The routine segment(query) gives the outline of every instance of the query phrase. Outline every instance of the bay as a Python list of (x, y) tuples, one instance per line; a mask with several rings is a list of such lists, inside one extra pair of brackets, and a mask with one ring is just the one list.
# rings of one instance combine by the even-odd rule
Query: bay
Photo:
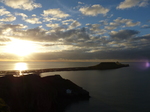
[[(52, 75), (56, 74), (60, 74), (63, 78), (71, 80), (71, 81), (80, 86), (88, 91), (89, 91), (91, 98), (87, 101), (81, 101), (69, 106), (66, 110), (66, 112), (149, 112), (150, 110), (150, 106), (149, 108), (150, 102), (150, 70), (149, 63), (147, 62), (130, 62), (130, 67), (126, 67), (118, 69), (110, 70), (101, 70), (73, 71), (53, 72), (47, 73), (43, 73), (42, 76)], [(72, 67), (85, 66), (89, 66), (94, 65), (99, 63), (97, 62), (65, 62), (23, 62), (21, 63), (26, 63), (27, 69), (32, 69), (51, 68)], [(19, 63), (17, 62), (0, 62), (0, 70), (10, 70), (15, 69), (16, 63)]]

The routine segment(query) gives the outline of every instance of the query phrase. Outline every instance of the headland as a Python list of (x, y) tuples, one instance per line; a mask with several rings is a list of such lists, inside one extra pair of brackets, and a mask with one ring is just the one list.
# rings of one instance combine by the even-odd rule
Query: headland
[(75, 102), (82, 100), (86, 100), (90, 99), (89, 92), (80, 87), (69, 80), (67, 79), (63, 79), (60, 75), (56, 75), (44, 77), (40, 77), (39, 75), (35, 74), (29, 74), (31, 75), (26, 75), (18, 77), (14, 77), (11, 75), (7, 75), (3, 77), (0, 77), (0, 98), (4, 100), (7, 105), (8, 105), (10, 112), (63, 112), (67, 107), (69, 105)]

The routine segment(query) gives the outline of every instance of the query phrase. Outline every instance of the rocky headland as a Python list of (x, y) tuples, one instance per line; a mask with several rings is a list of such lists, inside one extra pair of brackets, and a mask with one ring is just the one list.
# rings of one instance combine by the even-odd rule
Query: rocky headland
[(63, 112), (66, 108), (69, 105), (80, 100), (88, 100), (90, 96), (89, 97), (89, 92), (80, 87), (69, 80), (67, 79), (63, 79), (60, 75), (56, 75), (44, 77), (40, 77), (39, 75), (35, 74), (29, 74), (31, 75), (26, 75), (18, 77), (14, 77), (13, 75), (6, 75), (2, 77), (0, 77), (0, 98), (4, 100), (7, 105), (8, 105), (10, 112)]

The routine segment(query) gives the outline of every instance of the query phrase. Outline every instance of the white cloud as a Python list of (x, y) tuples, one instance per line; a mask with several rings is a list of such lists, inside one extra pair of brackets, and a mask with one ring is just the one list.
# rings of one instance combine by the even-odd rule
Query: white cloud
[(82, 25), (81, 24), (81, 23), (75, 20), (70, 24), (68, 29), (72, 29), (77, 27)]
[(121, 19), (121, 17), (119, 17), (113, 21), (115, 21), (114, 25), (115, 23), (119, 25), (118, 26), (122, 24), (125, 24), (126, 27), (131, 27), (135, 26), (140, 25), (140, 22), (131, 22), (134, 20), (128, 19)]
[(90, 7), (84, 7), (79, 9), (80, 12), (85, 15), (90, 16), (97, 16), (99, 14), (107, 14), (109, 11), (109, 9), (105, 8), (102, 6), (98, 4), (96, 5), (94, 5)]
[(2, 16), (10, 14), (11, 13), (4, 8), (5, 7), (0, 7), (0, 16)]
[(36, 14), (32, 14), (32, 17), (36, 17)]
[(25, 19), (26, 22), (33, 24), (42, 24), (42, 22), (38, 20), (40, 19), (35, 17), (33, 18)]
[(144, 25), (142, 26), (140, 27), (142, 28), (150, 28), (150, 25)]
[(41, 8), (42, 6), (42, 5), (38, 3), (34, 3), (34, 0), (0, 0), (0, 2), (1, 2), (10, 7), (16, 9), (30, 10), (32, 10), (36, 8)]
[(104, 28), (107, 30), (113, 30), (117, 28), (117, 26), (105, 26)]
[(17, 19), (15, 18), (17, 17), (11, 16), (7, 16), (7, 17), (0, 19), (0, 21), (5, 22), (11, 22)]
[(70, 19), (62, 21), (63, 24), (66, 23), (74, 21), (74, 19)]
[(78, 2), (78, 4), (85, 4), (82, 2)]
[(118, 9), (122, 9), (131, 8), (136, 6), (143, 7), (148, 5), (148, 0), (126, 0), (123, 2), (121, 2), (117, 8)]
[(44, 13), (43, 16), (52, 16), (56, 18), (65, 18), (70, 16), (70, 15), (65, 13), (59, 9), (47, 9), (49, 10), (44, 10), (43, 13)]
[(136, 22), (134, 23), (131, 21), (127, 22), (126, 25), (127, 27), (131, 27), (135, 26), (140, 25), (140, 22)]
[(105, 26), (105, 29), (110, 30), (116, 29), (117, 28), (121, 26), (124, 27), (133, 27), (141, 24), (139, 23), (141, 22), (131, 22), (134, 20), (128, 19), (123, 19), (120, 17), (116, 18), (118, 19), (112, 20), (115, 22), (110, 22), (109, 25)]
[(47, 17), (42, 18), (44, 19), (43, 22), (47, 22), (56, 21), (61, 21), (61, 19), (57, 18)]
[(15, 13), (15, 15), (20, 16), (22, 16), (23, 20), (24, 19), (28, 17), (26, 14), (22, 13)]
[(148, 3), (149, 5), (148, 0), (145, 0), (139, 4), (140, 7), (144, 7), (148, 5)]
[(62, 21), (63, 26), (64, 25), (68, 25), (68, 27), (69, 25), (68, 30), (75, 28), (82, 25), (81, 24), (81, 23), (76, 20), (72, 19), (70, 19)]
[(46, 24), (47, 28), (48, 27), (54, 28), (59, 27), (59, 24)]

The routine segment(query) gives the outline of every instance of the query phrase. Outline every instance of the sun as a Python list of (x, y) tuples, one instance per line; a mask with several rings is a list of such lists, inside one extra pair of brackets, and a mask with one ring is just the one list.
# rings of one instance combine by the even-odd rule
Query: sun
[(35, 53), (35, 45), (32, 43), (34, 42), (22, 40), (15, 40), (17, 39), (13, 40), (6, 45), (5, 48), (5, 52), (14, 54), (20, 56), (26, 56), (33, 53), (34, 51)]

